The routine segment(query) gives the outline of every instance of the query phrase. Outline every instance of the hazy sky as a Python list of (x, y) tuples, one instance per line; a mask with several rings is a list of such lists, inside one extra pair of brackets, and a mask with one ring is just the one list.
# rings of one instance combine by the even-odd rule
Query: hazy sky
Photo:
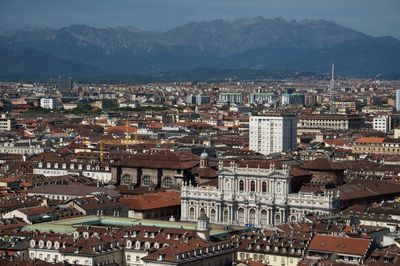
[(390, 35), (400, 38), (400, 0), (0, 0), (0, 29), (35, 27), (46, 27), (57, 28), (72, 24), (85, 24), (98, 27), (110, 27), (119, 25), (136, 27), (147, 30), (154, 29), (165, 30), (192, 21), (206, 21), (219, 18), (230, 19), (241, 17), (245, 18), (258, 16), (271, 17), (282, 17), (288, 19), (301, 19), (308, 18), (333, 20), (341, 24), (375, 36)]

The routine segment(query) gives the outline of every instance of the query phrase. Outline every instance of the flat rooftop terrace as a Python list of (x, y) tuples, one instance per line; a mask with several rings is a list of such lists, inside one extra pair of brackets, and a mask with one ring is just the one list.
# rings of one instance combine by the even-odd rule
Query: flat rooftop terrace
[[(34, 224), (25, 226), (22, 230), (30, 231), (51, 232), (71, 234), (75, 231), (77, 227), (86, 225), (120, 227), (126, 227), (134, 225), (152, 226), (170, 228), (181, 228), (189, 230), (196, 230), (196, 223), (182, 222), (174, 222), (161, 220), (139, 219), (121, 217), (105, 216), (97, 216), (93, 215), (91, 216), (86, 216), (60, 220), (49, 222)], [(210, 236), (220, 237), (228, 234), (234, 231), (243, 231), (248, 230), (248, 228), (242, 227), (231, 227), (228, 231), (224, 226), (211, 224)]]

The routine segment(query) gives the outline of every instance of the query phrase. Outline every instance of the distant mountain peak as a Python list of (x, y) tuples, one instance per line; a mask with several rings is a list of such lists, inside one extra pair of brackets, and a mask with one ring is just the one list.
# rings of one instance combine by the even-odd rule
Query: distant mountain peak
[[(382, 37), (376, 38), (341, 25), (335, 22), (321, 19), (287, 20), (281, 17), (265, 18), (260, 16), (251, 18), (239, 18), (232, 20), (217, 19), (212, 21), (190, 22), (164, 32), (144, 31), (133, 26), (100, 28), (83, 25), (72, 25), (58, 29), (30, 30), (11, 32), (4, 37), (0, 36), (0, 51), (13, 50), (17, 52), (22, 50), (37, 51), (33, 52), (15, 53), (21, 58), (26, 55), (27, 61), (23, 64), (28, 68), (35, 63), (28, 60), (34, 56), (27, 56), (40, 52), (48, 54), (46, 64), (53, 60), (58, 62), (60, 70), (67, 70), (60, 65), (72, 66), (76, 63), (86, 64), (80, 68), (90, 72), (90, 66), (105, 73), (141, 73), (171, 71), (183, 71), (196, 68), (220, 68), (263, 69), (326, 72), (330, 64), (334, 61), (340, 74), (365, 75), (379, 73), (398, 74), (400, 67), (400, 41), (392, 37)], [(1, 64), (13, 64), (0, 60)]]

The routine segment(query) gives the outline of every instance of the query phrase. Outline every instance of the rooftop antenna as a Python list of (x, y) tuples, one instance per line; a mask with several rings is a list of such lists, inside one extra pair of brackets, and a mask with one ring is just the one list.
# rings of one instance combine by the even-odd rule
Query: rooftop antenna
[(332, 64), (331, 77), (330, 86), (329, 84), (329, 89), (331, 93), (330, 110), (330, 111), (332, 114), (335, 113), (334, 107), (335, 95), (335, 85), (334, 74), (335, 76), (334, 70), (335, 72), (334, 64)]

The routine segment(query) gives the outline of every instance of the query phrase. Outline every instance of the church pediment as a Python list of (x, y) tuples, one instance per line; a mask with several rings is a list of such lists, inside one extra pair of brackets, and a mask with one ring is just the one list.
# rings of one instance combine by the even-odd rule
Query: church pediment
[(226, 169), (221, 169), (223, 170), (218, 171), (218, 175), (229, 175), (233, 176), (235, 174), (231, 171)]
[(272, 172), (268, 174), (267, 177), (268, 178), (280, 178), (284, 179), (287, 178), (287, 175), (285, 175), (279, 172)]

